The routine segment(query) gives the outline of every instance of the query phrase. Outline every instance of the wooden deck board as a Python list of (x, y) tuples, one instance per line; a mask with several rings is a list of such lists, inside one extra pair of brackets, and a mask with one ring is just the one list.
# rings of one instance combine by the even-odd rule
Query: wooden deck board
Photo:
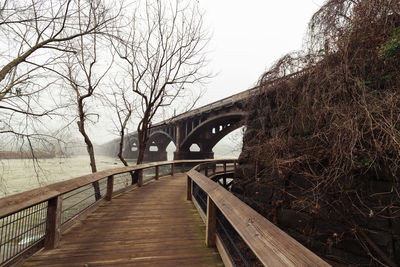
[(103, 204), (85, 219), (78, 223), (62, 236), (59, 248), (52, 250), (38, 252), (26, 261), (23, 266), (78, 266), (82, 267), (97, 266), (223, 266), (221, 259), (215, 249), (206, 248), (204, 237), (205, 226), (191, 203), (185, 200), (186, 175), (177, 174), (172, 177), (166, 177), (150, 183), (114, 198), (110, 201)]

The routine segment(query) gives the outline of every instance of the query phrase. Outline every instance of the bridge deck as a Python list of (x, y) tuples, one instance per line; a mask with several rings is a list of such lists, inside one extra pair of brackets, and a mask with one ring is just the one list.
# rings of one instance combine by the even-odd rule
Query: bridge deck
[(224, 266), (216, 250), (205, 247), (204, 234), (205, 226), (191, 203), (185, 200), (185, 191), (186, 179), (184, 174), (177, 174), (172, 177), (165, 177), (116, 197), (110, 202), (104, 203), (97, 209), (63, 235), (59, 248), (52, 250), (38, 252), (27, 261), (24, 266), (113, 266)]

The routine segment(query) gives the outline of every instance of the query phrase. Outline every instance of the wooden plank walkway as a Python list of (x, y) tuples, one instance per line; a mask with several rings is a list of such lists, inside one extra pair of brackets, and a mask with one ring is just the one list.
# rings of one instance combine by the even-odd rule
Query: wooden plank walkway
[(30, 258), (23, 266), (78, 266), (82, 267), (101, 266), (224, 266), (216, 250), (205, 247), (204, 233), (205, 227), (199, 215), (191, 202), (185, 200), (186, 174), (175, 174), (147, 184), (140, 188), (136, 188), (115, 198), (110, 202), (105, 202), (85, 219), (78, 223), (62, 236), (59, 248), (46, 251), (40, 251)]

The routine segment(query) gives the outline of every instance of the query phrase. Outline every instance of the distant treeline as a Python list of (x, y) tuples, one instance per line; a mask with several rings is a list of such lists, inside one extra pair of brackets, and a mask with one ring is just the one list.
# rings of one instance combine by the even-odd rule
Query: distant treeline
[(55, 153), (48, 152), (44, 151), (33, 151), (35, 152), (29, 151), (17, 151), (19, 152), (13, 151), (0, 151), (0, 159), (23, 159), (42, 158), (53, 158), (55, 157)]

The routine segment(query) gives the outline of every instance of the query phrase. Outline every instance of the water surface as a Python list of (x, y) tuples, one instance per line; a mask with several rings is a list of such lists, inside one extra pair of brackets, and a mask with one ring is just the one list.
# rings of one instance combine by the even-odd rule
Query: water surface
[[(21, 192), (61, 181), (66, 180), (91, 173), (89, 161), (89, 157), (84, 155), (65, 158), (39, 159), (36, 163), (29, 159), (14, 159), (0, 160), (0, 197), (7, 195), (15, 194)], [(118, 159), (104, 156), (96, 156), (97, 171), (124, 166)], [(134, 162), (128, 162), (131, 164)]]

